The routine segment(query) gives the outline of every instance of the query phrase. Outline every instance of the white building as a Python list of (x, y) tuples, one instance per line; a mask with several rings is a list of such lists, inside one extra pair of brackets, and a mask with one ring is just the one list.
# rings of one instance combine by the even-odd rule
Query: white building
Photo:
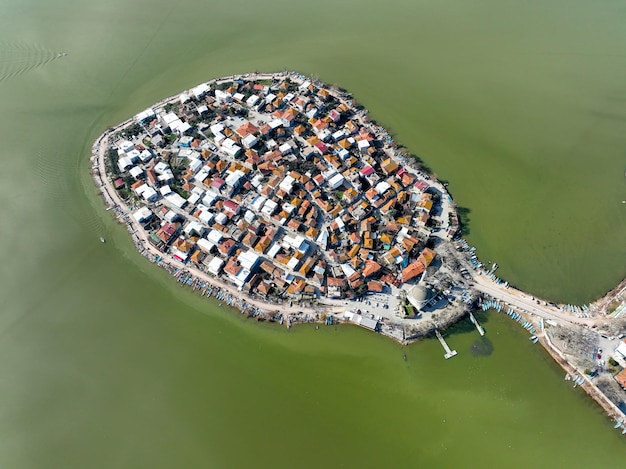
[(149, 221), (152, 216), (152, 211), (145, 206), (135, 211), (132, 215), (135, 220), (140, 223), (144, 223), (147, 221)]
[(218, 257), (214, 257), (210, 262), (207, 268), (208, 272), (210, 273), (217, 276), (219, 275), (222, 269), (224, 264), (224, 260)]

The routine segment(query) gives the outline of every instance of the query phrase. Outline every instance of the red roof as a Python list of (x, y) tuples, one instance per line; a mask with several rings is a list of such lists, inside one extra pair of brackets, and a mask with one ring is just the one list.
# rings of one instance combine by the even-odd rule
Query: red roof
[(360, 174), (366, 176), (368, 176), (374, 173), (374, 169), (370, 166), (368, 165), (361, 169)]
[(225, 210), (226, 209), (234, 213), (236, 213), (239, 209), (239, 205), (235, 202), (231, 200), (227, 200), (223, 202), (223, 206)]

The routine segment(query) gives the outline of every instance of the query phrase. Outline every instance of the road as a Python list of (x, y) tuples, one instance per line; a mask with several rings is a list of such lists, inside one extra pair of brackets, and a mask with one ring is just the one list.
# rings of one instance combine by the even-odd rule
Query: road
[(481, 273), (474, 276), (475, 283), (474, 288), (494, 298), (507, 303), (516, 308), (529, 313), (548, 319), (563, 321), (573, 324), (579, 325), (590, 326), (595, 325), (598, 319), (592, 318), (580, 318), (549, 305), (539, 304), (526, 294), (511, 287), (507, 288), (497, 284), (489, 278)]

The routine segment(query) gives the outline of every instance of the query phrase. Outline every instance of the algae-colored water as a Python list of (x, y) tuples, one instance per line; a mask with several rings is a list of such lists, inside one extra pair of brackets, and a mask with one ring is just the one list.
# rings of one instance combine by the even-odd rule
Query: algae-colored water
[(0, 220), (1, 235), (0, 300), (0, 466), (5, 467), (441, 467), (614, 466), (626, 457), (626, 442), (591, 401), (565, 383), (561, 370), (514, 325), (501, 316), (482, 316), (490, 342), (473, 348), (478, 334), (458, 328), (448, 340), (460, 355), (447, 362), (437, 341), (427, 341), (405, 348), (362, 330), (345, 327), (281, 329), (251, 322), (188, 293), (135, 253), (126, 233), (105, 212), (88, 175), (90, 145), (101, 131), (163, 98), (212, 77), (253, 70), (296, 69), (347, 88), (444, 180), (461, 206), (469, 208), (471, 237), (484, 257), (502, 264), (502, 274), (525, 289), (570, 301), (586, 301), (611, 287), (625, 274), (624, 155), (625, 10), (613, 2), (495, 2), (425, 1), (213, 2), (0, 0)]

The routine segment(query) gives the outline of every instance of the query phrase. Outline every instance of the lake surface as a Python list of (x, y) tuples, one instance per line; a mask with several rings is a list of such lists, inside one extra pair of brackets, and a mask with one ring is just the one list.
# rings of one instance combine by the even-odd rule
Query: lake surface
[(572, 302), (586, 302), (614, 286), (626, 273), (626, 195), (624, 179), (626, 143), (626, 8), (614, 2), (414, 1), (255, 2), (15, 0), (0, 0), (0, 202), (1, 265), (0, 326), (0, 466), (22, 468), (167, 467), (526, 467), (531, 464), (577, 467), (614, 467), (626, 459), (626, 442), (596, 405), (563, 380), (564, 373), (512, 323), (497, 315), (481, 315), (490, 343), (476, 345), (478, 334), (460, 325), (448, 339), (460, 355), (446, 362), (439, 342), (430, 340), (405, 348), (363, 330), (347, 327), (283, 329), (255, 323), (188, 293), (136, 253), (125, 230), (115, 224), (98, 197), (89, 176), (89, 148), (101, 131), (165, 97), (217, 76), (248, 71), (295, 69), (349, 89), (385, 125), (444, 180), (460, 205), (469, 209), (469, 238), (484, 259), (499, 262), (503, 278), (534, 293)]

